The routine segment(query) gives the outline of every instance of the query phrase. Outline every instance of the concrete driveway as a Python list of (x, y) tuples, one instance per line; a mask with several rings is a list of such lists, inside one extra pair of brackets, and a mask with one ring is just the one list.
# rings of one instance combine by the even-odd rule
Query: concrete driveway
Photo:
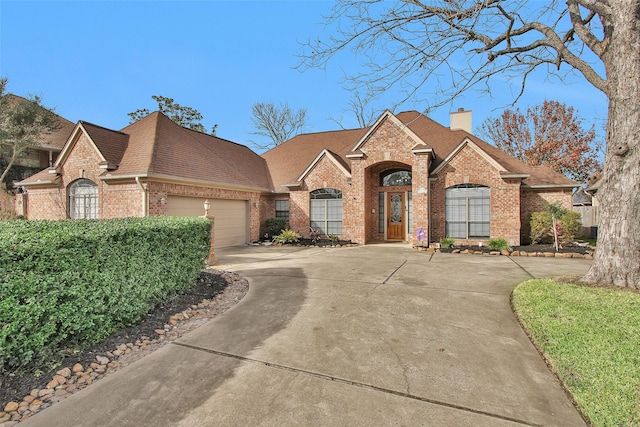
[(250, 280), (250, 293), (234, 308), (190, 334), (25, 421), (23, 426), (259, 426), (321, 425), (330, 426), (512, 426), (521, 425), (580, 426), (585, 424), (522, 330), (509, 306), (510, 293), (516, 284), (532, 277), (585, 274), (590, 260), (437, 254), (416, 251), (404, 245), (382, 245), (329, 249), (274, 247), (242, 247), (218, 252), (218, 268), (239, 273)]

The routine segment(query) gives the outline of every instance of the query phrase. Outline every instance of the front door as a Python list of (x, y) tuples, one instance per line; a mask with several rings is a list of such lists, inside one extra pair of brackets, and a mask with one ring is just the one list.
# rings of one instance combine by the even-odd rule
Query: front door
[(387, 220), (387, 240), (405, 240), (404, 209), (404, 192), (399, 192), (397, 193), (388, 193)]

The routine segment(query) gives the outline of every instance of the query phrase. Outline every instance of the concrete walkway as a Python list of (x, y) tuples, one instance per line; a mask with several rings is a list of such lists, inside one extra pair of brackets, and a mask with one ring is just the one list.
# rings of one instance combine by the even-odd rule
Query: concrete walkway
[(244, 247), (218, 252), (218, 268), (237, 272), (250, 280), (250, 292), (237, 306), (188, 335), (27, 420), (20, 425), (29, 426), (312, 426), (585, 426), (581, 418), (520, 327), (509, 306), (510, 293), (516, 284), (532, 277), (585, 274), (591, 261), (574, 259), (435, 254), (415, 251), (406, 245), (381, 245), (333, 249), (270, 247)]

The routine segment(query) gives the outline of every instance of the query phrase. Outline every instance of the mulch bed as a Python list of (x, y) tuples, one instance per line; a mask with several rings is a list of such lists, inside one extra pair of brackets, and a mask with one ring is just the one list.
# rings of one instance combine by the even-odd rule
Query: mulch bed
[[(530, 253), (556, 253), (555, 248), (553, 244), (537, 244), (533, 245), (527, 245), (512, 247), (512, 251), (509, 252), (520, 251)], [(557, 252), (562, 254), (566, 253), (586, 255), (593, 254), (595, 250), (589, 246), (582, 246), (575, 244), (568, 244), (562, 246)], [(441, 253), (451, 253), (457, 250), (461, 251), (469, 250), (469, 252), (480, 252), (488, 254), (493, 251), (486, 246), (477, 246), (479, 245), (469, 246), (460, 245), (450, 248), (440, 248)]]
[[(181, 294), (159, 304), (138, 323), (119, 330), (101, 342), (91, 346), (76, 354), (65, 355), (56, 367), (29, 366), (19, 373), (0, 371), (0, 415), (7, 415), (2, 412), (8, 402), (20, 402), (34, 390), (45, 390), (52, 378), (62, 367), (71, 367), (78, 364), (88, 368), (91, 364), (95, 365), (97, 358), (108, 358), (112, 363), (104, 367), (104, 372), (100, 377), (141, 357), (163, 344), (165, 340), (176, 338), (200, 325), (209, 319), (225, 311), (237, 303), (248, 292), (248, 282), (231, 273), (209, 270), (201, 273), (194, 286)], [(180, 318), (180, 322), (175, 321), (175, 314), (189, 313), (188, 318)], [(120, 361), (117, 349), (125, 349), (130, 348)]]

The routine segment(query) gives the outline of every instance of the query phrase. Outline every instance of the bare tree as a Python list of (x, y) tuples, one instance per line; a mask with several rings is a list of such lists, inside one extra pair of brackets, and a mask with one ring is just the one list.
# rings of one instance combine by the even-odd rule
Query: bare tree
[(608, 113), (607, 142), (601, 200), (598, 248), (593, 265), (583, 280), (587, 282), (603, 282), (640, 289), (640, 229), (637, 225), (640, 208), (640, 87), (640, 6), (637, 0), (571, 0), (540, 3), (523, 0), (459, 0), (380, 2), (372, 0), (338, 0), (327, 23), (337, 30), (327, 39), (309, 43), (301, 54), (301, 67), (324, 67), (331, 58), (348, 49), (365, 60), (365, 72), (352, 77), (352, 83), (366, 85), (380, 91), (392, 89), (406, 100), (423, 100), (431, 107), (445, 104), (477, 84), (488, 91), (495, 77), (519, 79), (522, 94), (531, 73), (538, 69), (561, 78), (575, 71), (609, 98)]
[[(371, 126), (382, 112), (383, 111), (373, 108), (371, 104), (374, 98), (371, 93), (363, 93), (358, 90), (354, 90), (351, 98), (348, 103), (348, 108), (343, 111), (352, 113), (353, 114), (360, 128), (363, 128)], [(334, 117), (330, 116), (329, 119), (338, 125), (343, 129), (345, 129), (342, 116), (338, 119)]]
[(46, 136), (60, 128), (60, 122), (58, 116), (51, 110), (43, 106), (40, 96), (30, 96), (27, 100), (9, 94), (5, 95), (7, 79), (3, 77), (0, 81), (0, 150), (6, 159), (3, 163), (3, 168), (0, 174), (0, 183), (2, 183), (10, 170), (24, 152), (31, 148), (36, 148), (42, 145)]
[(287, 103), (281, 103), (279, 106), (272, 103), (261, 103), (253, 104), (252, 111), (252, 121), (255, 127), (256, 131), (250, 133), (268, 138), (270, 143), (259, 143), (252, 141), (253, 145), (258, 149), (265, 150), (272, 148), (279, 145), (297, 134), (306, 124), (306, 109), (301, 109), (294, 113)]

